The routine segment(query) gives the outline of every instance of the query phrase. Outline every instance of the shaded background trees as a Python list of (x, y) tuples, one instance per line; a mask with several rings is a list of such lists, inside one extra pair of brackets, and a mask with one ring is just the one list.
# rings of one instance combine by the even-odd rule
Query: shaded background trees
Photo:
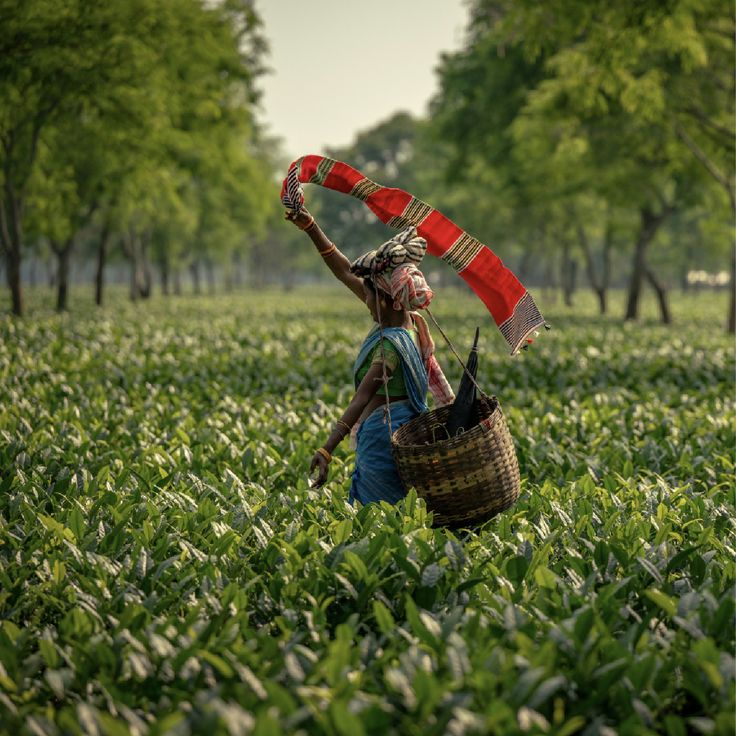
[[(81, 0), (77, 3), (28, 1), (21, 4), (5, 0), (0, 7), (4, 30), (0, 42), (0, 142), (2, 146), (2, 197), (0, 201), (0, 234), (13, 312), (21, 315), (23, 308), (20, 268), (28, 237), (46, 239), (57, 258), (58, 307), (66, 306), (69, 257), (82, 234), (94, 226), (100, 246), (98, 264), (103, 265), (110, 239), (121, 244), (131, 267), (131, 296), (135, 298), (151, 293), (151, 245), (164, 269), (170, 263), (169, 246), (177, 261), (188, 259), (194, 264), (221, 257), (265, 223), (270, 203), (270, 172), (258, 150), (259, 131), (254, 114), (261, 57), (265, 49), (258, 17), (248, 1), (234, 0), (214, 4), (191, 0), (96, 3)], [(98, 272), (97, 293), (101, 302), (103, 280)]]
[[(642, 285), (646, 279), (657, 293), (664, 322), (669, 321), (665, 286), (679, 260), (672, 257), (669, 268), (651, 253), (664, 245), (663, 229), (672, 228), (670, 240), (688, 249), (674, 216), (707, 205), (707, 217), (723, 223), (733, 215), (734, 16), (727, 2), (646, 4), (566, 1), (552, 6), (530, 2), (477, 1), (472, 4), (473, 23), (465, 50), (446, 57), (440, 67), (441, 90), (433, 102), (434, 131), (453, 149), (447, 174), (456, 185), (483, 189), (476, 170), (495, 171), (513, 214), (507, 233), (536, 244), (561, 261), (561, 276), (568, 292), (574, 277), (572, 249), (582, 253), (589, 279), (604, 310), (612, 247), (621, 250), (623, 238), (629, 241), (628, 293), (625, 318), (636, 319)], [(588, 232), (595, 229), (600, 251), (596, 259)], [(733, 301), (728, 322), (733, 330)]]
[[(605, 314), (611, 287), (626, 289), (624, 318), (637, 319), (643, 288), (654, 290), (663, 323), (670, 321), (669, 292), (675, 284), (688, 289), (688, 272), (729, 270), (734, 284), (734, 8), (726, 1), (649, 3), (564, 0), (551, 6), (526, 0), (473, 0), (463, 48), (439, 60), (437, 90), (424, 120), (400, 111), (358, 133), (351, 144), (324, 153), (348, 162), (384, 185), (402, 187), (437, 207), (496, 250), (527, 281), (573, 306), (577, 287), (587, 282)], [(105, 265), (110, 257), (127, 262), (131, 299), (145, 298), (157, 287), (165, 294), (181, 292), (184, 277), (195, 291), (211, 290), (218, 278), (227, 288), (319, 278), (321, 264), (280, 219), (277, 188), (290, 159), (310, 151), (285, 152), (259, 123), (259, 85), (268, 35), (250, 1), (120, 0), (106, 4), (0, 0), (3, 33), (0, 41), (0, 241), (13, 312), (22, 313), (21, 264), (26, 253), (51, 260), (59, 310), (68, 304), (70, 263), (90, 263), (98, 305), (103, 300)], [(382, 241), (391, 234), (360, 202), (311, 186), (308, 203), (332, 238), (352, 257)], [(430, 261), (433, 278), (458, 283), (440, 260)], [(732, 332), (736, 322), (732, 297), (727, 322)]]

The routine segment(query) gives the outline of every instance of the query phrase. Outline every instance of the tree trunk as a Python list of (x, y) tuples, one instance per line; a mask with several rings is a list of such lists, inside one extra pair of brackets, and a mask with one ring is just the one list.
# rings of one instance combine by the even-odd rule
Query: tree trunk
[(598, 299), (599, 309), (599, 314), (604, 316), (607, 312), (607, 292), (605, 288), (596, 288), (595, 292)]
[(607, 291), (610, 285), (612, 269), (611, 264), (611, 256), (613, 245), (613, 225), (609, 222), (606, 228), (605, 232), (603, 248), (603, 260), (601, 285), (603, 292), (602, 314), (606, 313), (607, 309)]
[(211, 295), (215, 294), (216, 289), (214, 271), (214, 266), (212, 260), (208, 258), (204, 259), (204, 264), (205, 272), (208, 284), (208, 290)]
[(555, 282), (554, 273), (553, 262), (551, 258), (547, 258), (545, 264), (543, 275), (542, 292), (546, 300), (551, 303), (556, 303), (557, 299), (557, 286)]
[(645, 267), (645, 252), (648, 240), (643, 237), (641, 232), (637, 239), (630, 277), (625, 318), (626, 321), (634, 320), (638, 319), (639, 302)]
[(287, 269), (282, 274), (281, 278), (281, 282), (283, 290), (288, 292), (294, 289), (294, 271)]
[(662, 324), (671, 324), (672, 320), (669, 308), (666, 289), (662, 283), (658, 280), (653, 272), (649, 269), (647, 269), (645, 274), (647, 279), (655, 291), (658, 299)]
[(137, 258), (133, 258), (131, 261), (130, 276), (130, 299), (135, 302), (138, 298), (139, 294), (139, 289), (138, 266)]
[(199, 265), (199, 261), (195, 259), (190, 266), (191, 276), (192, 274), (193, 290), (194, 294), (199, 295), (201, 292), (200, 274)]
[(598, 298), (599, 308), (599, 313), (604, 316), (607, 311), (607, 290), (610, 271), (610, 252), (611, 228), (607, 227), (604, 241), (602, 277), (599, 280), (593, 254), (587, 235), (583, 226), (578, 223), (577, 228), (578, 239), (584, 254), (588, 276), (591, 287)]
[(136, 301), (139, 296), (139, 285), (140, 281), (139, 272), (140, 268), (139, 259), (138, 237), (132, 232), (127, 232), (124, 237), (124, 248), (126, 255), (130, 261), (130, 297), (131, 301)]
[(565, 307), (573, 307), (573, 296), (575, 288), (575, 265), (570, 255), (570, 247), (569, 242), (565, 241), (563, 247), (561, 269), (561, 279), (563, 290)]
[(159, 260), (159, 268), (161, 289), (164, 296), (169, 296), (169, 263), (167, 255), (163, 255)]
[(21, 220), (22, 202), (15, 194), (9, 179), (9, 173), (6, 166), (3, 198), (0, 202), (0, 244), (5, 255), (6, 269), (6, 278), (11, 294), (11, 308), (13, 315), (22, 316), (24, 308), (21, 280), (22, 241), (22, 229)]
[(125, 254), (130, 261), (131, 266), (130, 273), (130, 299), (135, 302), (139, 297), (144, 296), (144, 276), (142, 273), (142, 250), (143, 248), (141, 239), (135, 232), (127, 231), (123, 238), (123, 246)]
[(223, 277), (223, 285), (226, 293), (232, 293), (236, 284), (236, 273), (238, 266), (239, 255), (238, 251), (233, 251), (230, 255), (229, 263), (224, 270)]
[(732, 247), (731, 251), (730, 276), (730, 296), (729, 311), (727, 325), (727, 329), (730, 334), (736, 334), (736, 247)]
[(250, 283), (254, 288), (259, 289), (264, 286), (264, 271), (263, 262), (264, 260), (262, 251), (264, 246), (262, 242), (254, 243), (249, 253), (249, 269)]
[(626, 321), (634, 320), (638, 318), (641, 290), (646, 270), (646, 250), (656, 234), (657, 230), (671, 210), (667, 208), (657, 215), (647, 207), (640, 210), (640, 226), (635, 247), (630, 278), (625, 316)]
[(174, 269), (173, 278), (173, 291), (176, 296), (180, 296), (182, 292), (181, 280), (181, 276), (180, 269)]
[(104, 269), (106, 260), (108, 243), (110, 234), (109, 225), (106, 223), (103, 228), (98, 246), (95, 280), (95, 302), (97, 306), (102, 306), (103, 302), (104, 278)]
[[(675, 126), (675, 133), (709, 174), (725, 191), (729, 201), (732, 214), (732, 222), (736, 217), (736, 191), (731, 173), (721, 171), (678, 122)], [(731, 281), (730, 285), (731, 291), (728, 309), (727, 324), (727, 331), (732, 334), (736, 333), (736, 295), (734, 291), (736, 287), (736, 253), (732, 249), (731, 258)], [(733, 135), (728, 135), (731, 140)]]
[(140, 273), (141, 279), (139, 285), (139, 293), (142, 299), (146, 299), (150, 298), (152, 291), (152, 276), (149, 255), (149, 248), (150, 238), (147, 234), (143, 234), (140, 239), (140, 260), (141, 266)]
[(56, 270), (54, 260), (53, 258), (50, 258), (45, 261), (46, 266), (48, 287), (50, 289), (54, 289), (56, 285)]
[(12, 313), (18, 316), (22, 316), (24, 307), (21, 283), (21, 261), (20, 252), (12, 248), (6, 254), (6, 278), (11, 294), (11, 305)]
[(57, 283), (57, 301), (56, 308), (58, 312), (66, 311), (68, 304), (68, 288), (70, 260), (73, 243), (73, 239), (69, 239), (63, 244), (51, 244), (57, 258), (58, 265), (57, 270), (58, 285)]
[(241, 287), (243, 282), (241, 264), (242, 266), (241, 256), (240, 252), (236, 251), (233, 256), (232, 284), (235, 289)]
[(527, 280), (534, 256), (533, 251), (529, 248), (524, 251), (524, 252), (520, 259), (517, 272), (519, 280), (523, 283)]

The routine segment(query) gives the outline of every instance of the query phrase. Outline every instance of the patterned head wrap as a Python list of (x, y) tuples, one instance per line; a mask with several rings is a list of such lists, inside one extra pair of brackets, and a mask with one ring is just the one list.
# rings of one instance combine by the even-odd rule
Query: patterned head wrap
[(425, 239), (417, 235), (416, 227), (411, 226), (383, 244), (377, 250), (372, 250), (355, 260), (351, 266), (351, 272), (362, 277), (369, 277), (376, 286), (391, 296), (394, 301), (394, 308), (410, 311), (426, 308), (434, 295), (422, 273), (417, 267), (426, 252), (427, 244)]

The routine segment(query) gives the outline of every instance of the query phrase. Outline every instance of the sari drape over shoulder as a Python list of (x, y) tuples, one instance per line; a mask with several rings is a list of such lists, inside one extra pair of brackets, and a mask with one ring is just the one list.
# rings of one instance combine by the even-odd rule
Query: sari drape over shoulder
[[(389, 340), (398, 354), (404, 376), (408, 399), (417, 413), (427, 410), (426, 395), (428, 388), (428, 375), (420, 354), (413, 339), (407, 330), (403, 328), (383, 328), (383, 338)], [(357, 378), (359, 370), (378, 343), (381, 337), (381, 331), (376, 325), (366, 337), (361, 347), (353, 368), (354, 383), (356, 390), (359, 382)]]
[[(405, 495), (406, 491), (399, 477), (392, 457), (390, 431), (385, 414), (385, 407), (381, 406), (372, 412), (360, 425), (357, 432), (356, 462), (353, 474), (349, 497), (351, 504), (357, 499), (363, 504), (384, 500), (394, 504)], [(427, 409), (426, 398), (428, 387), (428, 375), (421, 355), (410, 335), (404, 328), (383, 328), (383, 338), (388, 339), (398, 354), (407, 392), (407, 400), (391, 402), (391, 429), (395, 430)], [(382, 337), (377, 325), (367, 336), (356, 359), (353, 371), (357, 389), (357, 375), (360, 368)]]

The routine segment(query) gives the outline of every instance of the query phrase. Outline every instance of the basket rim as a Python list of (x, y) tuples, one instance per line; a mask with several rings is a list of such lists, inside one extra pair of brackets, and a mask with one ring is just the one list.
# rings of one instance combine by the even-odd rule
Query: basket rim
[(484, 399), (490, 402), (493, 406), (491, 413), (468, 431), (458, 435), (437, 440), (430, 444), (411, 444), (398, 442), (396, 438), (399, 433), (413, 423), (420, 419), (426, 420), (426, 416), (438, 413), (449, 406), (437, 407), (421, 414), (407, 422), (393, 432), (391, 436), (391, 446), (395, 448), (406, 449), (416, 448), (425, 449), (429, 447), (448, 447), (452, 444), (474, 439), (476, 435), (487, 434), (503, 414), (500, 403), (495, 395), (483, 395), (475, 401), (480, 402)]

